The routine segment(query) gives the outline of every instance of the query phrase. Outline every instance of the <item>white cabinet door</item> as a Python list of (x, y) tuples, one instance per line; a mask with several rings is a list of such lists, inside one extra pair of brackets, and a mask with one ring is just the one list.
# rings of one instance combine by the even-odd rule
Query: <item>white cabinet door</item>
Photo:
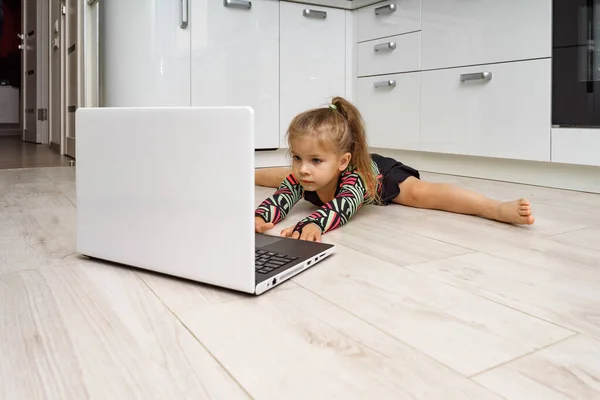
[(102, 105), (118, 107), (131, 106), (190, 106), (190, 31), (184, 24), (186, 17), (182, 12), (179, 1), (149, 0), (102, 0), (100, 39), (101, 46), (102, 90)]
[(255, 149), (279, 148), (279, 2), (275, 0), (230, 1), (206, 0), (191, 0), (190, 26), (191, 32), (191, 89), (191, 106), (252, 106), (255, 114)]
[(309, 5), (281, 2), (281, 90), (280, 147), (287, 147), (286, 134), (289, 124), (296, 115), (308, 109), (326, 105), (332, 96), (345, 96), (345, 11)]
[(539, 161), (550, 161), (551, 101), (551, 59), (537, 60), (422, 72), (422, 124), (421, 145), (423, 151)]
[(547, 57), (551, 56), (552, 33), (551, 29), (552, 17), (552, 1), (548, 0), (422, 0), (422, 69), (432, 69)]
[(361, 78), (358, 79), (357, 90), (357, 105), (365, 122), (369, 147), (411, 150), (419, 150), (420, 146), (420, 86), (421, 72)]

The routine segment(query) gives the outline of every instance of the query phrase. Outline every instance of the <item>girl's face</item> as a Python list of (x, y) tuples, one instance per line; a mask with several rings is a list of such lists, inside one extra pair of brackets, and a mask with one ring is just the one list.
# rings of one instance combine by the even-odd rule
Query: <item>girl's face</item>
[(332, 185), (336, 185), (340, 172), (346, 169), (350, 160), (350, 152), (340, 155), (330, 149), (323, 146), (315, 136), (311, 135), (303, 135), (292, 140), (290, 144), (292, 159), (292, 172), (306, 191), (316, 191)]

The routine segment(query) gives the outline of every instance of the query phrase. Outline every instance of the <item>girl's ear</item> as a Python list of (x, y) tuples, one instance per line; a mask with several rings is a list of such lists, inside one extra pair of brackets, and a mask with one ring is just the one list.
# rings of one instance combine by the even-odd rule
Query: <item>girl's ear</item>
[(347, 152), (348, 153), (343, 154), (341, 158), (340, 157), (340, 162), (339, 171), (344, 171), (348, 166), (351, 160), (351, 153)]

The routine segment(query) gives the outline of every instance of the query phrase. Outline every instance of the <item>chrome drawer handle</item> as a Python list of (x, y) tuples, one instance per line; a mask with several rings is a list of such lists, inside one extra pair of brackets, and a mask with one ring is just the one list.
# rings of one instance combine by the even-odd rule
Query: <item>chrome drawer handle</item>
[(252, 4), (251, 1), (237, 0), (223, 0), (223, 4), (225, 7), (240, 8), (251, 9)]
[(386, 81), (379, 81), (374, 83), (374, 87), (376, 88), (389, 87), (395, 87), (396, 85), (396, 81), (394, 80), (390, 80)]
[(375, 15), (388, 15), (394, 13), (397, 9), (397, 5), (395, 4), (391, 4), (377, 8), (376, 7), (374, 11)]
[(303, 16), (308, 18), (325, 19), (327, 16), (327, 12), (323, 11), (304, 9), (303, 12)]
[(386, 50), (392, 51), (396, 49), (396, 43), (394, 42), (387, 42), (389, 43), (384, 43), (378, 44), (374, 46), (374, 51), (376, 52)]
[(180, 20), (180, 27), (185, 30), (188, 26), (189, 20), (189, 7), (188, 0), (181, 0), (180, 5), (180, 13), (181, 11)]
[(488, 81), (492, 80), (492, 72), (482, 72), (478, 73), (460, 74), (460, 81), (463, 82), (469, 81), (480, 80)]

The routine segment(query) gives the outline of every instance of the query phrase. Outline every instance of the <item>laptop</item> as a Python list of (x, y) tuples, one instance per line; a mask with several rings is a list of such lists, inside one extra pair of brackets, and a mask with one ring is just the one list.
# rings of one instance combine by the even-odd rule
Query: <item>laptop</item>
[(76, 111), (76, 132), (77, 252), (83, 255), (248, 293), (259, 295), (318, 263), (333, 253), (334, 245), (312, 242), (254, 233), (255, 194), (254, 171), (254, 113), (251, 107), (187, 107), (149, 108), (81, 108)]

